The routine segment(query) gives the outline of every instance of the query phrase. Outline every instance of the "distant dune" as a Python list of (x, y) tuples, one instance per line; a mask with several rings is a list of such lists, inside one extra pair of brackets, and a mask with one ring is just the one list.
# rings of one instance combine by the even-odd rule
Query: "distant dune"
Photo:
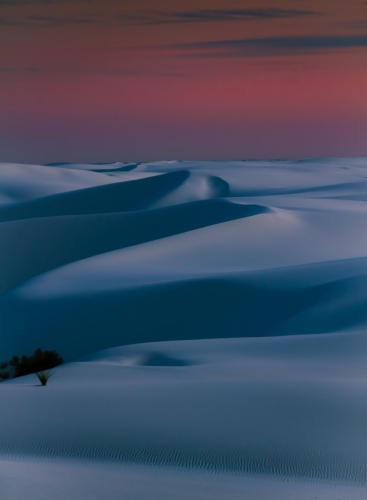
[(0, 431), (0, 486), (6, 500), (37, 500), (122, 499), (171, 499), (336, 500), (365, 500), (367, 490), (367, 158), (333, 158), (297, 161), (173, 162), (144, 163), (23, 165), (0, 164), (0, 360), (38, 348), (55, 349), (69, 362), (55, 370), (47, 388), (36, 387), (36, 378), (31, 376), (0, 383), (0, 398), (4, 401)]

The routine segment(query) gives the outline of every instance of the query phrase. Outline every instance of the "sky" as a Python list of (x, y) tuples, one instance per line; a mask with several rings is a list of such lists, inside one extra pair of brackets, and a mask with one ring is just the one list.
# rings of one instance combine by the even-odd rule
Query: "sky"
[(140, 161), (170, 159), (198, 159), (296, 158), (315, 156), (367, 156), (367, 1), (363, 0), (200, 0), (0, 0), (0, 161), (43, 163), (57, 161), (107, 162), (112, 161)]

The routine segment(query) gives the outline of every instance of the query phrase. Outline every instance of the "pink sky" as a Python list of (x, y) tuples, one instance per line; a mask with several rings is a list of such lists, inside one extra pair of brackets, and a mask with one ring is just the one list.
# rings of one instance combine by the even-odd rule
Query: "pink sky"
[(299, 1), (214, 1), (190, 2), (139, 1), (130, 2), (86, 0), (56, 0), (44, 3), (39, 0), (0, 1), (0, 161), (98, 161), (168, 159), (202, 159), (290, 157), (333, 155), (367, 155), (367, 6), (364, 1), (354, 0), (347, 3), (339, 0)]

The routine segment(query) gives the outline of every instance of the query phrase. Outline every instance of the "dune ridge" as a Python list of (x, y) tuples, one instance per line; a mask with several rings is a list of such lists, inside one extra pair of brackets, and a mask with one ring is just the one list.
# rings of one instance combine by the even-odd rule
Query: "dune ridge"
[[(238, 205), (232, 202), (221, 200), (203, 200), (162, 208), (133, 212), (113, 212), (105, 213), (49, 216), (22, 218), (18, 221), (4, 222), (0, 224), (0, 264), (3, 268), (0, 284), (0, 291), (9, 290), (29, 278), (71, 262), (116, 249), (134, 245), (211, 225), (268, 212), (267, 208), (257, 205)], [(39, 237), (44, 234), (48, 235), (47, 240)]]
[[(176, 190), (189, 179), (190, 175), (189, 171), (180, 171), (153, 176), (140, 180), (133, 180), (125, 182), (119, 182), (64, 192), (38, 198), (11, 206), (0, 208), (0, 222), (4, 221), (21, 220), (27, 218), (88, 214), (109, 213), (127, 211), (135, 211), (149, 208), (158, 200), (164, 198), (169, 193)], [(204, 193), (203, 198), (213, 198), (226, 194), (227, 184), (222, 180), (212, 177), (208, 182), (208, 194)]]

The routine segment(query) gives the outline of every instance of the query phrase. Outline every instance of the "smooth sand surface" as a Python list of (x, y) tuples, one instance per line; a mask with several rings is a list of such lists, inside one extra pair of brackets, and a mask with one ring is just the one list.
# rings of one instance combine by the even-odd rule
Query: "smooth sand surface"
[(146, 164), (58, 164), (47, 166), (0, 164), (0, 350), (3, 358), (30, 352), (37, 347), (57, 349), (68, 362), (55, 370), (47, 388), (39, 387), (33, 375), (0, 384), (2, 411), (0, 431), (0, 493), (7, 499), (158, 499), (236, 499), (363, 500), (367, 495), (367, 158), (261, 162), (158, 162)]

